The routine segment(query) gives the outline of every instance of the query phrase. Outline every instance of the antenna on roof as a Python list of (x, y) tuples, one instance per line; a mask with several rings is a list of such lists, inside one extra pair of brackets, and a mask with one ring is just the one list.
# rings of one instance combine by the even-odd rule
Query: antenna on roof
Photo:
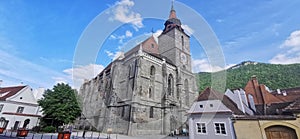
[(151, 33), (152, 31), (152, 37), (154, 33), (154, 30), (152, 26)]

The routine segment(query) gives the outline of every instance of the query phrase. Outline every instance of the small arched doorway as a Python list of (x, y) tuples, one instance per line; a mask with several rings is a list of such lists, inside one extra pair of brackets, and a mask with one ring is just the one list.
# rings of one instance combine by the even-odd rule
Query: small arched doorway
[(286, 126), (276, 125), (274, 126), (272, 126), (265, 128), (265, 132), (266, 132), (267, 139), (297, 139), (297, 135), (294, 129), (291, 128)]

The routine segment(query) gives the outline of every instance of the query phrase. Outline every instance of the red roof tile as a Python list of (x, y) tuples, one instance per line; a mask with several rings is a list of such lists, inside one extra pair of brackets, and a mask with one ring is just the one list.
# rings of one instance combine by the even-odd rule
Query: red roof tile
[(247, 95), (248, 100), (248, 94), (251, 94), (253, 97), (255, 105), (264, 104), (281, 103), (285, 102), (284, 101), (278, 98), (273, 95), (267, 90), (266, 89), (265, 85), (261, 84), (259, 84), (256, 78), (257, 77), (252, 77), (251, 80), (249, 80), (244, 89)]
[[(7, 98), (12, 96), (16, 94), (24, 88), (27, 86), (16, 86), (12, 87), (4, 87), (0, 88), (0, 95), (5, 95), (0, 97), (0, 101), (5, 101), (6, 99)], [(4, 94), (7, 93), (6, 95)]]

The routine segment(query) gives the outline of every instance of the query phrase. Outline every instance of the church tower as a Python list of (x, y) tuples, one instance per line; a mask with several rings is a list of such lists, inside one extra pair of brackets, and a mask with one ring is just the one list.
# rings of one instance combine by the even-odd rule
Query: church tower
[(169, 18), (164, 24), (164, 29), (162, 33), (158, 38), (159, 46), (159, 51), (161, 55), (168, 58), (175, 65), (180, 68), (191, 72), (191, 65), (190, 44), (190, 36), (189, 36), (185, 33), (183, 28), (181, 27), (181, 23), (180, 19), (177, 18), (173, 3), (170, 12)]

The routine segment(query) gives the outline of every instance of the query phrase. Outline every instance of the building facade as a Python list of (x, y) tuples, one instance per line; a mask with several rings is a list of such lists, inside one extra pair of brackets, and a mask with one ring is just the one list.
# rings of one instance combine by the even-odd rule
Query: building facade
[(195, 79), (194, 74), (192, 73), (189, 37), (181, 27), (181, 21), (176, 17), (176, 13), (172, 6), (170, 13), (169, 18), (165, 23), (165, 27), (162, 33), (158, 38), (158, 42), (156, 42), (153, 36), (138, 45), (122, 55), (111, 63), (93, 79), (85, 82), (81, 87), (79, 93), (82, 99), (84, 117), (95, 127), (99, 130), (105, 132), (109, 130), (115, 133), (119, 133), (131, 135), (146, 134), (168, 134), (179, 128), (186, 128), (187, 119), (186, 112), (194, 101), (197, 95)]
[(236, 139), (235, 131), (233, 126), (234, 122), (232, 119), (235, 115), (242, 115), (244, 114), (230, 98), (225, 95), (218, 92), (210, 88), (206, 88), (199, 96), (196, 102), (192, 106), (189, 111), (189, 138), (192, 139)]
[[(15, 130), (19, 128), (31, 128), (39, 124), (38, 123), (39, 117), (41, 117), (41, 113), (40, 108), (38, 105), (37, 100), (35, 96), (42, 96), (38, 94), (43, 94), (43, 90), (40, 90), (34, 91), (28, 86), (15, 86), (13, 87), (1, 87), (0, 90), (0, 127), (4, 127), (7, 129), (13, 129)], [(29, 122), (27, 125), (23, 123), (27, 123), (25, 121)]]

